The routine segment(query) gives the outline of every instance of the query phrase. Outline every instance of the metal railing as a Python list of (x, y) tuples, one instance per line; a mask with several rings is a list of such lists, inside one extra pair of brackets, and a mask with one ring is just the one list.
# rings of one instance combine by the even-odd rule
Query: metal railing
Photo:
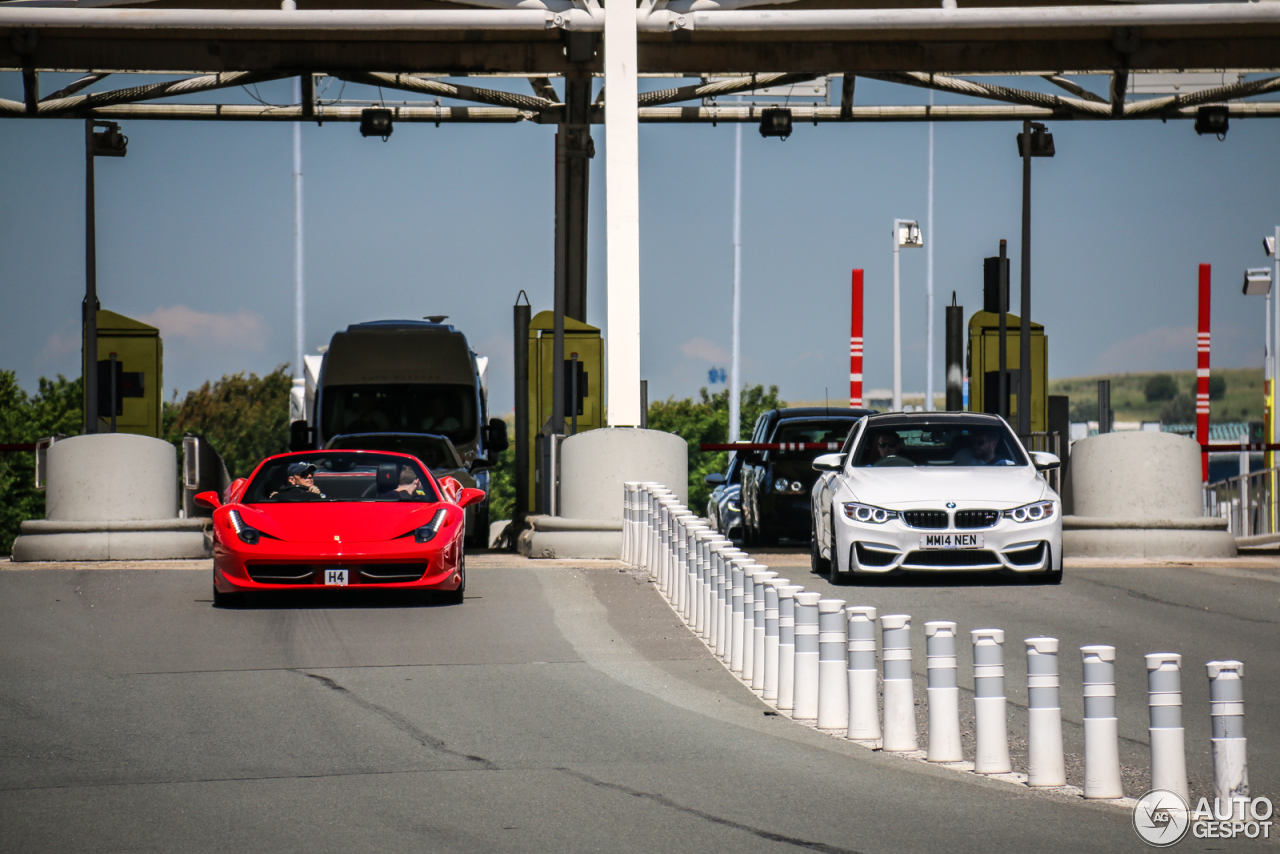
[(1203, 486), (1203, 507), (1205, 516), (1226, 518), (1228, 529), (1236, 538), (1277, 533), (1277, 510), (1275, 502), (1280, 466), (1229, 478)]
[[(1059, 433), (1048, 431), (1039, 431), (1018, 436), (1027, 452), (1040, 451), (1052, 453), (1062, 459), (1061, 444), (1061, 437)], [(1051, 488), (1061, 495), (1062, 479), (1062, 468), (1060, 467), (1042, 472)]]

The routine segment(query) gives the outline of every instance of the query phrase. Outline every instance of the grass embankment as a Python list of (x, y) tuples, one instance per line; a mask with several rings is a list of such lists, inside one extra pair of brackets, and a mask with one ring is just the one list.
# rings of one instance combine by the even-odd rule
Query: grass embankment
[[(1073, 411), (1079, 401), (1096, 401), (1098, 380), (1111, 380), (1111, 402), (1117, 421), (1158, 421), (1166, 401), (1147, 402), (1144, 391), (1147, 380), (1158, 373), (1165, 373), (1175, 378), (1179, 391), (1195, 397), (1195, 371), (1130, 373), (1050, 380), (1049, 395), (1067, 395), (1071, 400)], [(1212, 369), (1212, 375), (1226, 379), (1226, 390), (1222, 399), (1211, 401), (1211, 421), (1245, 421), (1261, 419), (1263, 411), (1263, 373), (1261, 368), (1246, 369)]]

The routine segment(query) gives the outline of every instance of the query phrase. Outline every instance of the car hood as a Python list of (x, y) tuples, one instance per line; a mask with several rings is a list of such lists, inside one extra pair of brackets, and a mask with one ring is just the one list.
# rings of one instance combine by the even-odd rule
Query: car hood
[(428, 523), (444, 503), (374, 502), (299, 503), (236, 505), (244, 522), (270, 536), (285, 541), (314, 543), (329, 542), (353, 543), (386, 541), (406, 534)]
[(1022, 467), (919, 467), (857, 468), (845, 476), (846, 488), (852, 495), (852, 499), (890, 508), (935, 507), (949, 501), (965, 506), (973, 507), (979, 504), (1002, 509), (1057, 496), (1037, 474), (1032, 466)]

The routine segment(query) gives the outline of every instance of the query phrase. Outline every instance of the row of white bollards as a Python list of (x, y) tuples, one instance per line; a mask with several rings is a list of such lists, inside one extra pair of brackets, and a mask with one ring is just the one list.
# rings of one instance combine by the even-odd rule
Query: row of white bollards
[[(893, 752), (917, 751), (910, 615), (878, 615), (874, 607), (853, 605), (806, 590), (752, 559), (681, 504), (673, 492), (659, 483), (625, 483), (623, 561), (646, 570), (675, 611), (725, 666), (770, 705), (794, 720)], [(1084, 708), (1084, 798), (1123, 798), (1120, 772), (1114, 646), (1081, 646)], [(1066, 786), (1057, 638), (1039, 637), (1025, 639), (1028, 698), (1027, 784), (1036, 788)], [(972, 630), (975, 738), (974, 771), (981, 774), (1011, 774), (1004, 662), (1004, 631), (989, 628)], [(1181, 692), (1181, 656), (1174, 653), (1147, 654), (1152, 786), (1188, 798)], [(942, 763), (962, 763), (956, 622), (936, 621), (925, 623), (928, 716), (927, 761)], [(1238, 660), (1209, 662), (1215, 795), (1226, 799), (1249, 795), (1243, 718), (1242, 665)], [(877, 668), (877, 622), (881, 655)]]

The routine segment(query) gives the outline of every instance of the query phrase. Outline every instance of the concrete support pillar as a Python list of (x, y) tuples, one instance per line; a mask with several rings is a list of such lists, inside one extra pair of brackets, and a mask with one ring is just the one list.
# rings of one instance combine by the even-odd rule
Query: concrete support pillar
[(611, 426), (641, 426), (640, 355), (638, 112), (637, 17), (634, 4), (622, 3), (608, 5), (604, 11), (604, 48), (606, 170), (607, 340), (607, 404)]

